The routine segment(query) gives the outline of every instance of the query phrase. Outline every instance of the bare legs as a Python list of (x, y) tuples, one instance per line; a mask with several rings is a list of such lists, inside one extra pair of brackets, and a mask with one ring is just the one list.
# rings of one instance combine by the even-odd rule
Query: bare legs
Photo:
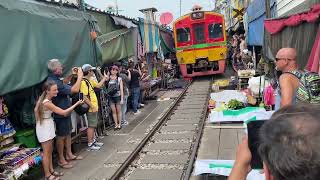
[(88, 126), (87, 132), (88, 144), (92, 144), (93, 142), (95, 130), (95, 128), (89, 127)]
[(68, 163), (65, 158), (64, 155), (64, 150), (66, 138), (66, 136), (57, 136), (56, 145), (57, 143), (57, 148), (59, 159), (59, 164), (63, 165)]
[(52, 159), (52, 152), (53, 146), (52, 148), (53, 144), (52, 146), (53, 142), (53, 140), (48, 140), (48, 141), (41, 143), (41, 144), (43, 151), (43, 161), (42, 163), (45, 175), (45, 177), (47, 177), (51, 176), (51, 172), (53, 172), (50, 170), (53, 170)]
[(112, 115), (115, 123), (115, 127), (118, 128), (122, 127), (121, 126), (121, 107), (120, 103), (114, 104), (115, 103), (111, 103)]

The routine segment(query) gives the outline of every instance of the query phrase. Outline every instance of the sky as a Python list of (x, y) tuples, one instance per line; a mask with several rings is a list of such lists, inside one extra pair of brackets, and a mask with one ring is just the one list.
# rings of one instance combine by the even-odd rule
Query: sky
[[(91, 5), (100, 9), (105, 10), (108, 5), (114, 5), (116, 1), (118, 1), (118, 6), (120, 11), (119, 14), (127, 16), (132, 18), (143, 17), (143, 14), (138, 10), (141, 9), (153, 7), (154, 7), (158, 9), (157, 15), (157, 19), (159, 19), (160, 15), (165, 12), (170, 12), (174, 15), (174, 20), (180, 17), (180, 0), (89, 0), (85, 0), (85, 2)], [(186, 14), (190, 12), (193, 5), (197, 4), (201, 6), (206, 10), (212, 10), (214, 7), (214, 0), (181, 0), (182, 2), (182, 9), (182, 15)]]

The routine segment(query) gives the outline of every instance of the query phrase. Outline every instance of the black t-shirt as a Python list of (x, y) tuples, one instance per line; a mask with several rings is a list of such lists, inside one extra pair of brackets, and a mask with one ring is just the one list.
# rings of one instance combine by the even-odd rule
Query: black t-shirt
[(140, 87), (139, 83), (140, 77), (140, 75), (138, 71), (136, 70), (130, 70), (131, 74), (130, 88), (135, 88)]

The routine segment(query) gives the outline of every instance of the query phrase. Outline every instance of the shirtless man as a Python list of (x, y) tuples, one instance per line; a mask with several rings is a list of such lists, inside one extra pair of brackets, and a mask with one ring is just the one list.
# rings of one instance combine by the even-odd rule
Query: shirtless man
[(295, 104), (296, 102), (296, 92), (299, 86), (299, 79), (294, 75), (286, 72), (291, 72), (298, 71), (298, 66), (296, 62), (297, 54), (296, 49), (292, 48), (283, 48), (278, 51), (278, 52), (276, 56), (276, 62), (275, 60), (276, 70), (283, 72), (282, 73), (282, 74), (279, 78), (279, 82), (277, 90), (277, 94), (275, 106), (275, 110), (277, 110), (285, 106)]

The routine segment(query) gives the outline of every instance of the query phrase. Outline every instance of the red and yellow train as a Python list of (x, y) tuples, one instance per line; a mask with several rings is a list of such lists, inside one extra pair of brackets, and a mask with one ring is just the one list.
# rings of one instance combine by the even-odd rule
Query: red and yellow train
[(184, 78), (190, 78), (198, 76), (210, 75), (215, 74), (221, 74), (225, 72), (226, 64), (225, 60), (227, 56), (227, 52), (226, 35), (224, 17), (223, 15), (214, 12), (206, 11), (195, 11), (179, 18), (175, 21), (173, 26), (174, 30), (175, 47), (177, 52), (176, 54), (180, 68), (182, 74)]

